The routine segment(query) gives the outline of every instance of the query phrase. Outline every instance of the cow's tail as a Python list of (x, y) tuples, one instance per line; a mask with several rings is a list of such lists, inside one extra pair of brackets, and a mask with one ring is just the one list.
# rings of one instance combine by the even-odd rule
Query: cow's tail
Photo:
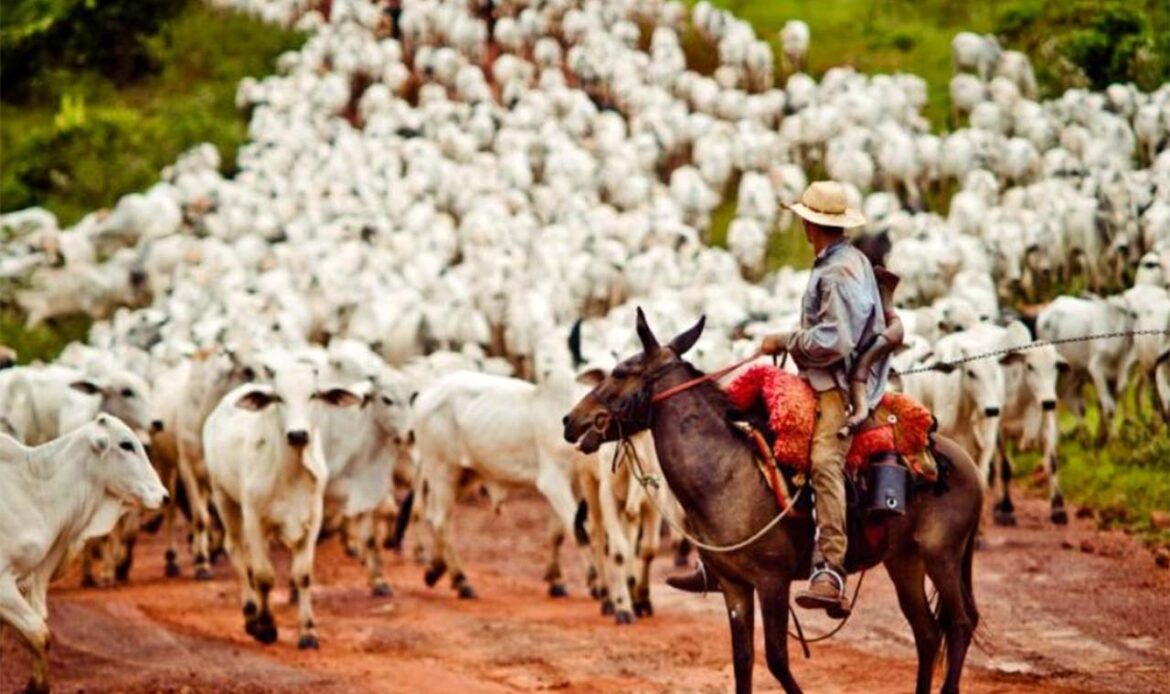
[(411, 489), (404, 498), (400, 509), (396, 519), (394, 531), (389, 548), (396, 549), (401, 549), (403, 539), (412, 515), (414, 502), (414, 489)]

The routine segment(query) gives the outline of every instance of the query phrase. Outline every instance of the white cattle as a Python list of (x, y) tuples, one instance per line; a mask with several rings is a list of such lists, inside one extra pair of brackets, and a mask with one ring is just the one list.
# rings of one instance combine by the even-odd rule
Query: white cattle
[(562, 440), (559, 418), (583, 392), (566, 368), (535, 384), (516, 379), (469, 372), (456, 372), (445, 376), (421, 391), (415, 403), (415, 443), (420, 466), (414, 489), (434, 538), (433, 557), (425, 576), (427, 584), (433, 586), (449, 568), (452, 573), (452, 586), (463, 598), (475, 597), (453, 545), (452, 514), (460, 491), (472, 482), (482, 481), (497, 504), (508, 487), (533, 487), (544, 496), (554, 510), (550, 523), (552, 555), (545, 579), (554, 598), (565, 594), (559, 563), (559, 550), (567, 530), (574, 525), (577, 504), (572, 485), (578, 467), (587, 464), (587, 457)]
[(1133, 329), (1135, 316), (1123, 297), (1096, 298), (1079, 298), (1061, 295), (1037, 315), (1036, 331), (1039, 338), (1047, 341), (1117, 333), (1116, 337), (1100, 338), (1057, 345), (1056, 349), (1069, 366), (1069, 372), (1061, 388), (1062, 400), (1071, 404), (1079, 419), (1079, 426), (1084, 426), (1084, 403), (1080, 392), (1088, 379), (1094, 385), (1100, 409), (1099, 441), (1103, 442), (1109, 437), (1117, 406), (1116, 399), (1127, 383), (1127, 374), (1123, 368), (1134, 339), (1124, 333)]
[(134, 433), (118, 419), (102, 414), (92, 422), (50, 442), (32, 448), (0, 433), (0, 621), (13, 627), (33, 652), (34, 672), (28, 691), (48, 692), (47, 653), (50, 635), (47, 623), (47, 586), (89, 539), (109, 533), (129, 502), (156, 509), (167, 500), (166, 492), (146, 458), (145, 451)]
[(985, 81), (990, 79), (992, 71), (1000, 57), (1001, 51), (998, 41), (993, 35), (980, 36), (973, 33), (964, 31), (956, 34), (951, 44), (954, 67), (956, 71), (973, 70)]
[(203, 432), (203, 449), (214, 502), (224, 526), (226, 550), (240, 581), (246, 632), (262, 643), (273, 643), (278, 635), (271, 611), (270, 594), (276, 580), (268, 548), (270, 539), (275, 538), (291, 551), (291, 597), (298, 607), (298, 649), (318, 648), (310, 594), (315, 548), (323, 518), (323, 504), (329, 471), (324, 455), (321, 431), (322, 408), (351, 408), (360, 404), (363, 398), (344, 388), (318, 389), (315, 369), (285, 353), (267, 353), (262, 357), (270, 384), (244, 384), (227, 393), (208, 417)]
[(1135, 334), (1133, 338), (1133, 346), (1124, 369), (1133, 376), (1138, 389), (1135, 399), (1140, 397), (1142, 388), (1149, 388), (1154, 409), (1166, 422), (1170, 424), (1170, 292), (1160, 287), (1139, 285), (1129, 289), (1123, 294), (1131, 310), (1136, 316), (1133, 327)]
[(808, 24), (801, 20), (793, 19), (786, 22), (780, 33), (786, 65), (786, 69), (789, 73), (802, 72), (805, 66), (810, 42), (810, 30)]

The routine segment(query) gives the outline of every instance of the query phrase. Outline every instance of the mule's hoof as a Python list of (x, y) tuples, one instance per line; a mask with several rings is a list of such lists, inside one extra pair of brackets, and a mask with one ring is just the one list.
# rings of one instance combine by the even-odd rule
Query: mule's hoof
[(209, 581), (213, 579), (213, 572), (209, 567), (201, 566), (202, 567), (197, 567), (194, 573), (194, 578), (199, 581)]
[(639, 600), (634, 602), (634, 612), (637, 617), (652, 617), (654, 613), (653, 607), (650, 601), (647, 599), (645, 600)]
[(994, 521), (997, 526), (1006, 527), (1013, 527), (1018, 524), (1013, 512), (1010, 511), (996, 510), (994, 514)]
[(472, 586), (466, 582), (457, 587), (457, 594), (460, 599), (475, 599), (478, 597), (476, 592)]
[(612, 600), (606, 599), (602, 601), (600, 611), (603, 616), (607, 616), (615, 614), (615, 606)]
[(424, 581), (428, 587), (434, 587), (446, 572), (447, 568), (445, 564), (433, 564), (424, 572)]
[(378, 582), (372, 588), (372, 595), (375, 597), (390, 597), (394, 594), (391, 588), (386, 582)]
[(310, 649), (314, 650), (318, 650), (320, 647), (318, 639), (314, 634), (303, 634), (299, 636), (297, 646), (301, 650), (306, 650)]
[(615, 618), (615, 623), (618, 625), (631, 625), (634, 621), (634, 616), (628, 611), (616, 611)]
[(549, 585), (548, 593), (551, 598), (564, 598), (568, 596), (567, 588), (564, 584), (558, 583), (554, 583)]
[(1069, 521), (1067, 511), (1063, 508), (1055, 508), (1051, 510), (1050, 517), (1051, 522), (1057, 525), (1067, 525)]

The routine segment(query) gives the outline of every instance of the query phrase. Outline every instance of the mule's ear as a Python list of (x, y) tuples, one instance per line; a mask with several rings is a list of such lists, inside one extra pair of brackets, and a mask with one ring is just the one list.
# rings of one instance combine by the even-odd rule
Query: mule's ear
[(579, 383), (591, 387), (595, 387), (603, 381), (605, 377), (605, 372), (599, 368), (591, 368), (577, 375), (576, 380)]
[(573, 363), (574, 369), (578, 368), (585, 363), (581, 350), (581, 326), (582, 322), (579, 318), (573, 325), (568, 338), (568, 347)]
[(645, 315), (640, 305), (636, 312), (636, 332), (642, 344), (645, 353), (649, 354), (657, 351), (660, 347), (659, 343), (647, 323)]
[(668, 346), (677, 356), (681, 356), (691, 349), (697, 341), (701, 335), (705, 326), (705, 315), (702, 315), (692, 327), (681, 333), (671, 340)]
[(265, 389), (252, 389), (240, 396), (236, 403), (237, 408), (250, 411), (259, 411), (264, 409), (273, 403), (278, 401), (279, 397), (269, 390)]

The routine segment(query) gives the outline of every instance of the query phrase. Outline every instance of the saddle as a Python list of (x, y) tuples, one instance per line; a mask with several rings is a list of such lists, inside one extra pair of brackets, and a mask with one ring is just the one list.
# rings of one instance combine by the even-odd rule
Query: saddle
[[(725, 388), (730, 404), (745, 414), (752, 429), (761, 430), (769, 445), (770, 458), (799, 474), (807, 474), (810, 468), (812, 439), (816, 420), (816, 394), (806, 381), (775, 366), (757, 365), (741, 374)], [(875, 455), (895, 452), (918, 481), (932, 482), (937, 479), (937, 468), (928, 450), (930, 433), (935, 429), (935, 421), (929, 410), (905, 394), (887, 393), (879, 405), (858, 429), (846, 458), (846, 470), (852, 477), (865, 468)]]

